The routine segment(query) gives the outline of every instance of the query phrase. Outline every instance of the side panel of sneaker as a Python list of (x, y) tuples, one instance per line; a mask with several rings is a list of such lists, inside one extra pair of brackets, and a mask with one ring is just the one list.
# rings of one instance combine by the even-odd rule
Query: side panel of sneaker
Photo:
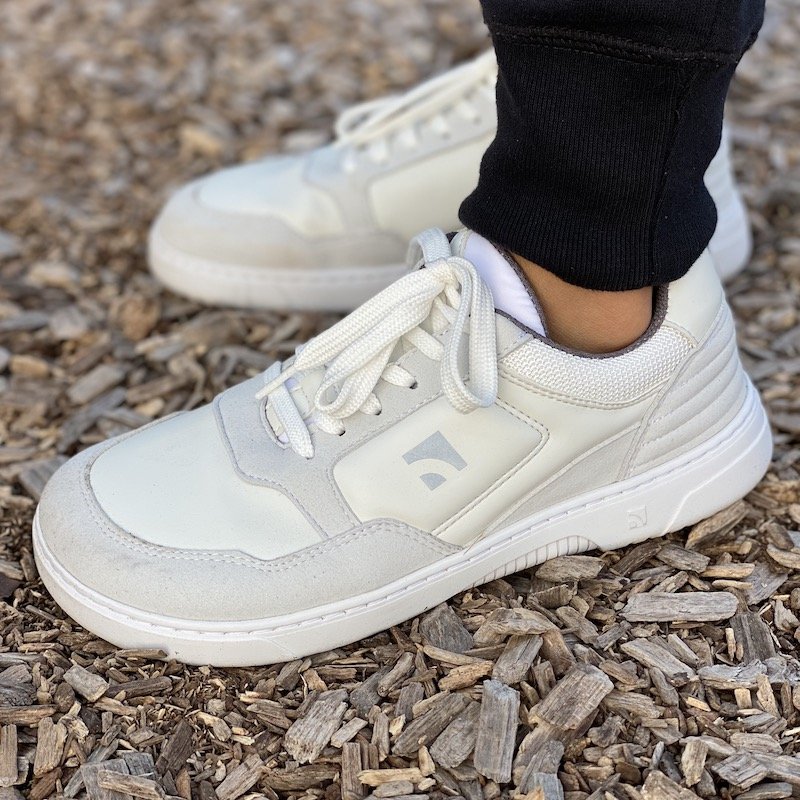
[(430, 219), (441, 220), (435, 226), (450, 231), (462, 227), (458, 217), (458, 208), (462, 199), (474, 189), (478, 180), (478, 170), (481, 158), (493, 137), (489, 135), (466, 142), (447, 151), (436, 153), (400, 171), (374, 179), (369, 188), (369, 195), (374, 217), (380, 229), (395, 232), (405, 240), (411, 238), (417, 231), (430, 227)]

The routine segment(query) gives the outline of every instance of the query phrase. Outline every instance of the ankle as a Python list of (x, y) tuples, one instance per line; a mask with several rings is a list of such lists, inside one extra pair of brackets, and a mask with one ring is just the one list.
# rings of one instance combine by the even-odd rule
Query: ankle
[(542, 309), (549, 336), (557, 344), (587, 353), (607, 353), (622, 349), (636, 341), (648, 328), (652, 319), (653, 297), (652, 287), (620, 292), (606, 292), (587, 289), (567, 283), (538, 265), (520, 256), (514, 256), (534, 291)]

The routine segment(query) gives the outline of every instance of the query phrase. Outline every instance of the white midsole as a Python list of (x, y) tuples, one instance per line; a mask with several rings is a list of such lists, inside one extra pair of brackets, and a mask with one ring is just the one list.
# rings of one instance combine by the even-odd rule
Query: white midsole
[(158, 647), (185, 663), (243, 666), (279, 662), (339, 647), (411, 618), (469, 587), (538, 564), (552, 557), (596, 548), (614, 549), (693, 524), (741, 498), (759, 482), (771, 460), (772, 442), (767, 419), (754, 388), (750, 385), (747, 398), (737, 416), (722, 431), (691, 451), (644, 474), (589, 492), (479, 539), (472, 545), (376, 590), (326, 605), (276, 617), (231, 622), (177, 619), (141, 610), (110, 599), (78, 581), (56, 561), (44, 542), (37, 513), (33, 528), (34, 551), (42, 578), (56, 601), (79, 623), (120, 647)]

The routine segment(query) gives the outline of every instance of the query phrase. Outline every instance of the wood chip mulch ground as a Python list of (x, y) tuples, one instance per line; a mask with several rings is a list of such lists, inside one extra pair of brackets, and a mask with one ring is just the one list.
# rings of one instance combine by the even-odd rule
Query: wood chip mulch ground
[(145, 271), (144, 244), (148, 224), (168, 191), (191, 176), (267, 151), (300, 149), (324, 142), (334, 114), (354, 101), (404, 87), (487, 46), (477, 6), (449, 0), (291, 0), (190, 0), (87, 3), (19, 0), (4, 4), (0, 55), (0, 599), (0, 800), (86, 797), (90, 800), (285, 798), (358, 800), (362, 798), (644, 800), (738, 797), (747, 800), (800, 796), (800, 169), (800, 2), (772, 1), (762, 39), (741, 67), (728, 109), (739, 171), (757, 243), (750, 266), (729, 287), (747, 366), (768, 404), (777, 438), (774, 465), (761, 486), (743, 501), (689, 530), (618, 552), (566, 557), (464, 593), (416, 620), (349, 647), (290, 663), (247, 670), (190, 669), (151, 652), (119, 651), (69, 621), (43, 590), (30, 552), (32, 509), (45, 479), (67, 456), (94, 442), (208, 400), (218, 391), (258, 371), (331, 322), (327, 317), (205, 309), (162, 291)]

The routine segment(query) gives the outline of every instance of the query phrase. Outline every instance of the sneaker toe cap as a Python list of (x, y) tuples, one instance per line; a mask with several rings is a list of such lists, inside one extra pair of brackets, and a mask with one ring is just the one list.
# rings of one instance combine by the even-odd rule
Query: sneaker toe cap
[(160, 421), (140, 431), (87, 449), (59, 469), (45, 488), (38, 510), (39, 559), (48, 562), (42, 574), (55, 571), (76, 590), (141, 610), (181, 619), (230, 620), (263, 617), (288, 609), (270, 590), (270, 571), (276, 560), (321, 541), (319, 533), (286, 495), (270, 487), (252, 485), (238, 478), (217, 433), (210, 407)]
[(275, 158), (228, 168), (200, 178), (179, 189), (167, 202), (154, 225), (151, 246), (170, 247), (209, 261), (248, 266), (271, 265), (281, 267), (312, 265), (318, 260), (318, 243), (345, 235), (345, 224), (338, 205), (328, 193), (306, 182), (301, 158)]

